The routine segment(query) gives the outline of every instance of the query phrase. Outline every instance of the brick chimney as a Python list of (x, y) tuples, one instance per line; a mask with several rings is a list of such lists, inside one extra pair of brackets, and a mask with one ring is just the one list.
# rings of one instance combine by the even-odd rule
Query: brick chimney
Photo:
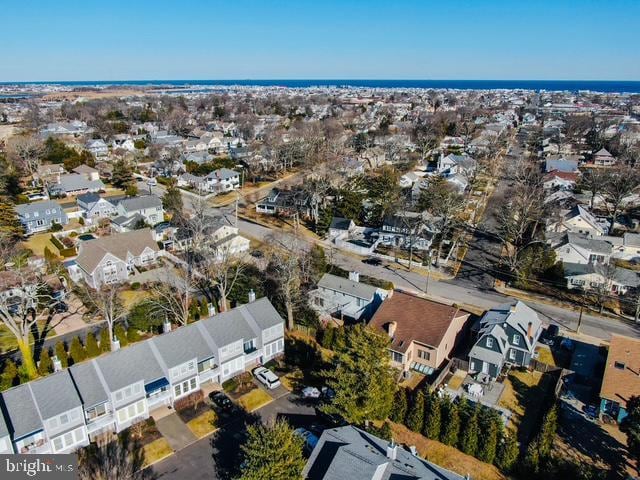
[(530, 339), (534, 338), (533, 337), (533, 326), (532, 322), (528, 322), (527, 329), (527, 334)]

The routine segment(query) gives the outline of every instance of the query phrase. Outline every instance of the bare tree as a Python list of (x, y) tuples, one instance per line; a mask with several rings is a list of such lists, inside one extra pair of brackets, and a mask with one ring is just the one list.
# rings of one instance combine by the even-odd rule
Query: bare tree
[(226, 311), (228, 307), (227, 302), (228, 297), (246, 266), (245, 257), (241, 254), (235, 253), (229, 245), (223, 245), (218, 247), (210, 246), (208, 251), (205, 255), (205, 260), (202, 265), (204, 275), (206, 277), (201, 283), (205, 292), (215, 291), (217, 294), (220, 311)]
[[(0, 295), (0, 322), (15, 339), (22, 358), (22, 364), (29, 378), (32, 379), (38, 376), (30, 335), (38, 336), (38, 326), (37, 321), (46, 314), (50, 314), (57, 301), (53, 297), (50, 287), (40, 273), (26, 266), (14, 266), (12, 271), (11, 280), (13, 287), (11, 296)], [(4, 266), (8, 258), (0, 259)]]
[(590, 208), (593, 210), (595, 198), (598, 194), (603, 193), (608, 180), (608, 175), (605, 170), (597, 168), (590, 168), (585, 170), (580, 181), (582, 187), (590, 192)]
[(86, 286), (83, 290), (83, 300), (88, 303), (87, 307), (97, 312), (107, 324), (111, 349), (114, 347), (114, 327), (117, 322), (125, 318), (128, 313), (121, 300), (120, 296), (121, 284), (107, 284), (102, 286), (99, 290), (91, 289)]
[(637, 189), (640, 184), (640, 177), (633, 167), (623, 166), (617, 168), (609, 174), (603, 189), (606, 196), (608, 210), (611, 217), (610, 224), (610, 231), (613, 231), (616, 219), (618, 214), (625, 210), (625, 199)]
[(152, 311), (156, 314), (164, 316), (168, 320), (183, 326), (187, 324), (189, 319), (189, 308), (197, 290), (198, 284), (197, 274), (189, 262), (185, 262), (174, 269), (165, 269), (164, 274), (158, 279), (159, 281), (151, 285), (151, 293)]
[(18, 136), (12, 138), (9, 143), (8, 148), (9, 159), (17, 163), (21, 169), (29, 175), (32, 176), (36, 173), (41, 164), (41, 157), (43, 153), (43, 145), (38, 139), (33, 136)]

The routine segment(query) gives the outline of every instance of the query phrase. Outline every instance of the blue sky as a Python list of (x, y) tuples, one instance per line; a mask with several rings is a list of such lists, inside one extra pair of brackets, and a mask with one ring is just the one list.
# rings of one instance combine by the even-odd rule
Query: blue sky
[(291, 1), (101, 0), (3, 0), (1, 8), (0, 45), (0, 81), (175, 79), (320, 79), (324, 78), (409, 79), (547, 79), (640, 80), (640, 48), (637, 33), (640, 22), (640, 0), (471, 0), (411, 1), (343, 0)]

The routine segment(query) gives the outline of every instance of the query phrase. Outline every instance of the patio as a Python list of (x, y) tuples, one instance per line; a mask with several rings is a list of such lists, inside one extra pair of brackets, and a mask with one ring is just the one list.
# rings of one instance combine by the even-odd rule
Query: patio
[(500, 399), (505, 389), (505, 384), (494, 381), (490, 381), (482, 383), (474, 379), (470, 376), (466, 375), (460, 386), (456, 389), (447, 386), (441, 387), (440, 391), (447, 395), (452, 399), (459, 397), (466, 399), (471, 402), (480, 404), (498, 411), (501, 415), (506, 426), (507, 425), (513, 413), (509, 410), (499, 406)]

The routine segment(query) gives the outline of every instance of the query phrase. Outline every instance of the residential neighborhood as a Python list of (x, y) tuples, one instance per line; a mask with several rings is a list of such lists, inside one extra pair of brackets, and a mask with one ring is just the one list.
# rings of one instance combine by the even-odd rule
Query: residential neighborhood
[[(29, 462), (34, 454), (66, 454), (77, 458), (78, 478), (270, 479), (583, 480), (638, 478), (640, 463), (640, 87), (625, 84), (518, 81), (326, 80), (6, 82), (0, 77), (0, 452)], [(262, 52), (258, 41), (252, 56), (232, 55), (251, 65)], [(161, 42), (155, 45), (171, 65), (174, 53)]]

